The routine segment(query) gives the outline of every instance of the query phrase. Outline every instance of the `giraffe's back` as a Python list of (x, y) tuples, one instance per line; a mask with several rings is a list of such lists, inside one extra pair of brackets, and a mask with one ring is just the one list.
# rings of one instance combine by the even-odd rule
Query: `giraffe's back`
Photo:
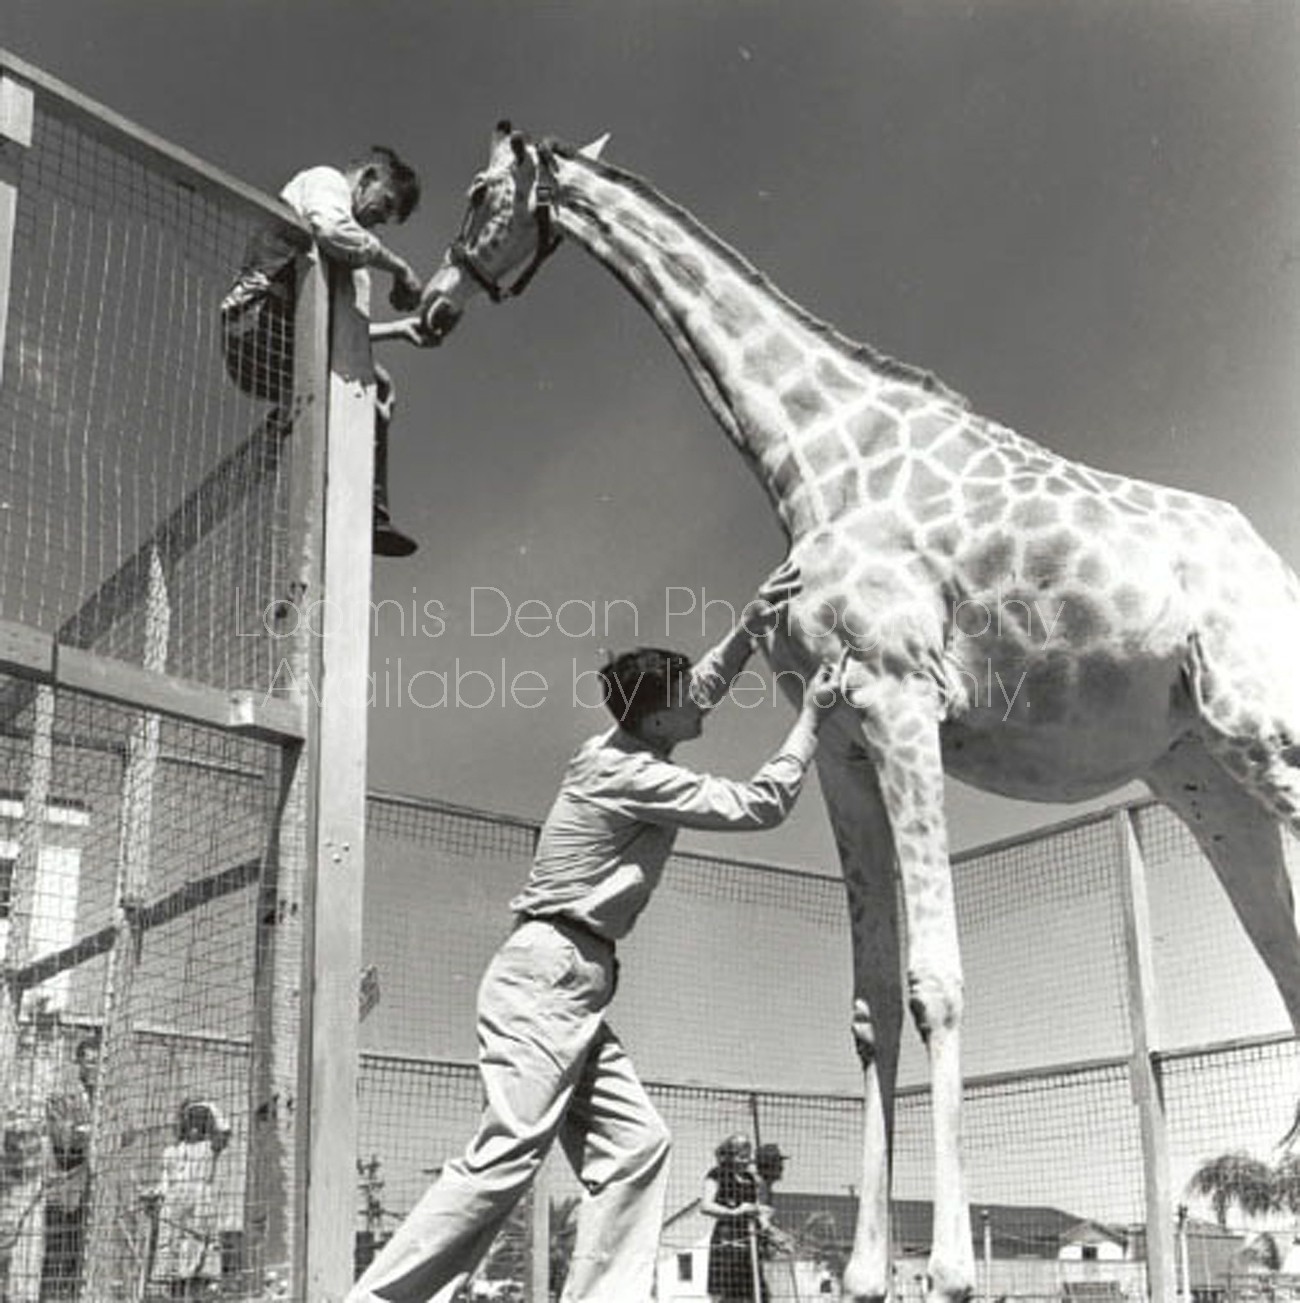
[(986, 788), (1025, 799), (1070, 800), (1103, 793), (1137, 776), (1195, 721), (1184, 681), (1189, 647), (1195, 638), (1219, 671), (1259, 698), (1258, 710), (1300, 730), (1300, 690), (1289, 650), (1300, 645), (1300, 583), (1236, 509), (1218, 500), (1101, 472), (1063, 458), (1002, 428), (954, 409), (951, 430), (933, 439), (934, 456), (961, 443), (966, 457), (954, 473), (940, 474), (932, 455), (909, 464), (884, 498), (859, 501), (795, 546), (813, 596), (842, 626), (856, 630), (860, 656), (898, 671), (933, 674), (943, 689), (945, 756), (953, 774)]

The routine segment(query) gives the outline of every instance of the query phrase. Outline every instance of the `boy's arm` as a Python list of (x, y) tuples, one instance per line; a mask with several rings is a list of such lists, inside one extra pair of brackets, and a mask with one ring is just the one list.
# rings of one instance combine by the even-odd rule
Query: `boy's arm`
[(430, 345), (430, 338), (422, 331), (421, 320), (418, 315), (380, 322), (370, 322), (369, 335), (372, 342), (379, 342), (395, 339), (402, 339), (418, 347), (426, 347)]
[(757, 595), (743, 609), (739, 622), (722, 640), (697, 661), (692, 670), (690, 692), (692, 699), (703, 708), (711, 708), (721, 701), (757, 646), (757, 640), (772, 632), (780, 617), (781, 609), (802, 590), (799, 568), (786, 560), (760, 585)]
[(291, 195), (291, 204), (310, 228), (314, 238), (327, 257), (348, 267), (367, 267), (390, 273), (394, 279), (394, 295), (400, 290), (401, 306), (410, 309), (418, 300), (422, 284), (410, 264), (357, 221), (352, 210), (352, 192), (345, 179), (331, 169), (311, 169), (299, 177)]

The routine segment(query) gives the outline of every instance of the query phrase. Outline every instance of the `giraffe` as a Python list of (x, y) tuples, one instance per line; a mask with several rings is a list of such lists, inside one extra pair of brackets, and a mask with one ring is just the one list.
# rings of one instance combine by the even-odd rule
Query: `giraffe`
[(601, 159), (603, 141), (582, 150), (536, 141), (499, 123), (486, 170), (473, 182), (464, 228), (426, 287), (417, 329), (437, 344), (455, 327), (472, 297), (518, 293), (564, 236), (603, 264), (655, 319), (716, 419), (765, 488), (805, 584), (767, 648), (772, 666), (808, 672), (821, 660), (843, 662), (843, 699), (825, 729), (816, 763), (845, 878), (853, 952), (852, 1028), (864, 1080), (863, 1178), (854, 1247), (843, 1281), (847, 1298), (883, 1300), (890, 1281), (888, 1210), (895, 1075), (905, 1006), (926, 1046), (931, 1076), (935, 1183), (928, 1297), (952, 1303), (971, 1294), (974, 1266), (961, 1154), (963, 982), (943, 808), (943, 772), (1006, 797), (1046, 801), (1083, 800), (1139, 778), (1189, 826), (1271, 974), (1300, 1034), (1300, 935), (1283, 850), (1284, 831), (1300, 832), (1300, 681), (1289, 660), (1300, 639), (1300, 583), (1232, 505), (1103, 472), (1069, 460), (983, 416), (932, 374), (848, 339), (791, 301), (733, 249), (645, 181)]

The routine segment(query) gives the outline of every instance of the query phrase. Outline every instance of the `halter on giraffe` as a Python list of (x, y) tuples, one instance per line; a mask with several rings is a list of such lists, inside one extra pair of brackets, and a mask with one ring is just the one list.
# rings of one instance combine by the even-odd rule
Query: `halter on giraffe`
[[(610, 270), (650, 313), (673, 346), (712, 412), (762, 483), (782, 523), (805, 586), (768, 651), (774, 665), (801, 669), (846, 655), (845, 699), (825, 729), (817, 761), (847, 885), (853, 946), (855, 1038), (863, 1065), (866, 1107), (862, 1196), (845, 1297), (882, 1300), (890, 1285), (888, 1202), (894, 1084), (904, 996), (930, 1056), (936, 1177), (930, 1297), (955, 1301), (970, 1293), (974, 1267), (960, 1151), (962, 975), (943, 813), (943, 770), (981, 789), (1025, 800), (1078, 801), (1139, 777), (1185, 821), (1216, 871), (1300, 1031), (1300, 937), (1282, 847), (1283, 827), (1300, 832), (1300, 680), (1290, 659), (1300, 642), (1300, 583), (1231, 505), (1077, 465), (975, 413), (931, 375), (846, 339), (787, 299), (736, 252), (643, 181), (583, 151), (535, 144), (503, 123), (471, 192), (465, 229), (426, 288), (421, 321), (434, 343), (454, 328), (468, 300), (522, 269), (529, 279), (559, 235), (570, 237)], [(901, 990), (894, 857), (902, 886), (906, 991)]]

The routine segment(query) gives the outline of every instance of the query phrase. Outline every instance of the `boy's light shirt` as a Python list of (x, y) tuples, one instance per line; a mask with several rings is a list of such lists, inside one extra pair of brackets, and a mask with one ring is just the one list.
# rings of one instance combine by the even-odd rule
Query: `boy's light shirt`
[[(351, 269), (360, 286), (368, 283), (368, 267), (381, 247), (379, 239), (356, 220), (352, 210), (352, 192), (346, 176), (336, 168), (322, 165), (310, 168), (295, 175), (282, 189), (279, 197), (309, 228), (313, 239), (327, 258)], [(270, 228), (254, 236), (245, 255), (245, 262), (221, 304), (221, 312), (229, 318), (258, 307), (269, 297), (289, 303), (292, 299), (292, 279), (284, 279), (301, 250), (301, 233)]]
[(352, 189), (345, 175), (337, 169), (329, 166), (317, 166), (298, 173), (288, 182), (280, 193), (281, 199), (308, 224), (317, 242), (327, 257), (350, 267), (360, 267), (370, 264), (380, 246), (380, 240), (356, 220), (352, 208)]

